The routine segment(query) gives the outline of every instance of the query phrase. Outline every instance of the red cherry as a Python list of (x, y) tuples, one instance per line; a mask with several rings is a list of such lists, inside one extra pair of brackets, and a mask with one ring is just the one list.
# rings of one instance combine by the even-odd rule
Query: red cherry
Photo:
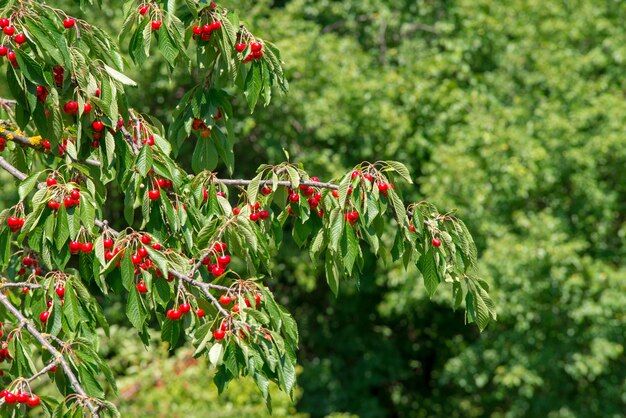
[(27, 294), (29, 291), (29, 287), (23, 287), (22, 289), (22, 293)]
[(211, 273), (216, 277), (221, 275), (225, 272), (224, 268), (219, 266), (220, 265), (216, 265), (211, 269)]
[(152, 245), (152, 248), (156, 250), (161, 250), (162, 248), (161, 244), (157, 243), (156, 243)]
[(16, 60), (16, 55), (14, 51), (9, 51), (7, 54), (7, 59), (8, 57), (9, 61), (13, 61), (12, 62)]
[(435, 238), (433, 238), (431, 242), (433, 246), (438, 247), (442, 246), (441, 245), (441, 241), (439, 239)]
[(164, 182), (164, 187), (169, 189), (170, 188), (171, 188), (173, 184), (171, 180), (167, 179), (165, 179)]
[(94, 120), (96, 121), (92, 122), (92, 128), (95, 132), (99, 132), (103, 131), (104, 128), (104, 124), (99, 120)]
[(258, 212), (252, 212), (249, 217), (251, 221), (256, 222), (259, 218), (260, 216)]
[(63, 20), (63, 24), (66, 29), (69, 29), (75, 26), (75, 20), (71, 18), (67, 18)]
[(70, 241), (69, 244), (70, 253), (72, 254), (76, 254), (82, 249), (82, 245), (80, 242), (76, 241)]
[(83, 253), (90, 253), (93, 249), (93, 243), (90, 242), (86, 242), (82, 244), (81, 249)]
[(298, 202), (300, 197), (299, 198), (299, 194), (295, 193), (293, 193), (289, 195), (289, 200), (294, 203)]
[(231, 299), (229, 295), (224, 294), (220, 296), (219, 300), (220, 304), (225, 305), (227, 305), (231, 303)]
[(103, 241), (103, 244), (105, 249), (109, 249), (113, 247), (114, 243), (114, 241), (113, 240), (109, 238), (105, 238)]
[(53, 177), (48, 177), (46, 181), (47, 186), (49, 186), (49, 187), (57, 184), (57, 180)]
[(88, 102), (86, 104), (85, 102), (83, 109), (83, 113), (90, 113), (92, 109), (92, 105)]
[(269, 216), (269, 212), (266, 210), (262, 210), (258, 212), (259, 216), (260, 219), (263, 220), (267, 219)]
[(256, 296), (255, 294), (255, 304), (258, 305), (260, 303), (261, 297), (258, 293)]
[(131, 260), (133, 264), (137, 265), (141, 263), (142, 261), (142, 257), (138, 254), (134, 254), (132, 255), (131, 256)]
[(143, 142), (149, 146), (153, 146), (155, 142), (154, 138), (155, 137), (151, 135)]
[(137, 251), (137, 253), (142, 259), (147, 257), (148, 256), (148, 252), (145, 247), (139, 247)]
[(186, 303), (184, 303), (180, 305), (180, 310), (182, 314), (186, 314), (186, 313), (190, 312), (191, 308), (190, 304)]
[(150, 236), (147, 235), (143, 235), (141, 238), (141, 242), (146, 245), (149, 245), (151, 243), (151, 239)]
[(80, 190), (75, 188), (71, 191), (70, 196), (73, 200), (79, 200), (80, 198)]
[(382, 182), (377, 184), (378, 189), (382, 194), (386, 194), (389, 186), (388, 185), (387, 183), (382, 183)]
[(51, 145), (49, 141), (47, 140), (43, 140), (42, 143), (43, 148), (46, 150), (50, 150)]
[(34, 395), (30, 396), (32, 397), (29, 397), (27, 402), (30, 407), (35, 407), (39, 405), (40, 403), (40, 399), (38, 396)]
[(225, 267), (230, 263), (231, 259), (232, 258), (228, 255), (222, 255), (217, 258), (218, 265)]
[(0, 18), (0, 28), (4, 28), (10, 25), (10, 22), (8, 18)]
[(411, 232), (416, 232), (416, 229), (414, 225), (410, 225), (409, 229), (410, 229)]
[(218, 20), (216, 20), (210, 24), (211, 28), (212, 31), (219, 30), (221, 27), (222, 26), (220, 21)]
[(265, 186), (261, 189), (261, 193), (266, 196), (270, 194), (271, 194), (272, 190), (270, 187), (266, 186)]
[(59, 202), (50, 200), (52, 201), (47, 202), (49, 203), (47, 204), (50, 209), (54, 211), (57, 211), (60, 207), (61, 206)]
[(208, 192), (206, 188), (203, 188), (203, 199), (206, 200), (207, 200), (209, 196)]
[(213, 333), (215, 339), (218, 340), (222, 340), (225, 336), (225, 331), (224, 331), (220, 329), (216, 329)]
[(147, 292), (147, 287), (144, 281), (139, 281), (136, 286), (139, 293), (144, 294)]
[(57, 367), (55, 364), (54, 366), (50, 368), (49, 372), (51, 373), (55, 373), (57, 371)]
[(181, 313), (179, 309), (172, 309), (168, 310), (166, 315), (170, 320), (174, 320), (175, 321), (180, 319), (181, 315)]
[(222, 252), (226, 251), (227, 247), (226, 243), (222, 242), (217, 242), (213, 245), (212, 249), (217, 252)]
[(10, 405), (13, 404), (17, 403), (17, 396), (14, 394), (10, 392), (8, 392), (5, 396), (4, 398), (6, 403)]
[(198, 318), (200, 318), (204, 317), (205, 313), (205, 311), (203, 309), (199, 308), (195, 310), (196, 316), (197, 314)]
[(42, 313), (41, 311), (39, 318), (42, 323), (46, 323), (47, 319), (48, 320), (50, 313), (49, 311), (43, 311)]
[(143, 16), (145, 16), (149, 9), (150, 9), (150, 5), (144, 5), (139, 8), (139, 13)]
[(247, 45), (243, 43), (238, 43), (235, 48), (237, 52), (244, 52), (247, 47)]
[(238, 313), (240, 310), (239, 305), (237, 304), (235, 304), (232, 309), (233, 312)]
[(15, 32), (15, 28), (11, 26), (8, 26), (3, 29), (4, 34), (8, 36), (13, 36)]
[(219, 192), (216, 192), (216, 196), (223, 197), (225, 197), (225, 193), (221, 191), (217, 191)]
[(17, 34), (14, 39), (17, 44), (23, 44), (26, 40), (26, 38), (24, 34), (22, 33), (18, 34)]
[(5, 397), (9, 392), (5, 389), (4, 389), (0, 391), (0, 398), (5, 398)]
[(63, 203), (66, 208), (70, 208), (74, 206), (75, 204), (75, 200), (70, 197), (72, 196), (66, 196)]
[(358, 212), (352, 211), (353, 212), (348, 212), (346, 215), (346, 217), (349, 223), (353, 224), (357, 221), (359, 216)]
[(154, 189), (149, 191), (148, 195), (151, 200), (155, 200), (159, 199), (160, 195), (160, 191), (156, 189)]
[(196, 25), (195, 24), (192, 28), (192, 30), (193, 34), (197, 35), (201, 35), (203, 31), (202, 32), (202, 28)]
[(29, 398), (28, 394), (24, 392), (18, 391), (17, 396), (17, 400), (18, 402), (23, 404), (28, 402), (28, 398)]
[(256, 52), (261, 51), (263, 47), (261, 43), (257, 42), (255, 42), (251, 44), (251, 48), (252, 52)]
[(107, 261), (108, 261), (112, 260), (115, 256), (115, 254), (113, 252), (109, 251), (105, 251), (104, 256)]
[(1, 56), (5, 56), (7, 55), (9, 50), (8, 49), (6, 46), (0, 45), (0, 58)]
[(202, 40), (205, 41), (209, 41), (211, 38), (211, 33), (209, 32), (202, 32), (201, 37)]
[(237, 207), (236, 207), (232, 209), (233, 214), (235, 215), (239, 215), (241, 211), (241, 208)]
[(159, 30), (162, 25), (162, 22), (157, 20), (153, 20), (151, 23), (151, 26), (152, 30), (156, 31)]
[(59, 298), (63, 299), (65, 294), (65, 288), (62, 286), (58, 286), (60, 287), (56, 287), (55, 291)]
[(101, 91), (99, 87), (97, 88), (96, 89), (94, 94), (96, 97), (100, 97)]
[(205, 33), (209, 33), (213, 30), (212, 29), (210, 24), (206, 24), (202, 26), (202, 31)]

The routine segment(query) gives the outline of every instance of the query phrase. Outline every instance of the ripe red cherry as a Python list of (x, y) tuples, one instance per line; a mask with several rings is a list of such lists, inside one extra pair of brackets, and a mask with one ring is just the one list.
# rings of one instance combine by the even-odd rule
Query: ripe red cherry
[(139, 13), (143, 16), (145, 16), (149, 9), (150, 9), (150, 5), (144, 5), (139, 8)]
[(0, 391), (0, 398), (5, 398), (5, 397), (9, 392), (5, 389), (4, 389)]
[(23, 404), (28, 402), (28, 398), (29, 398), (28, 394), (24, 392), (18, 391), (17, 396), (17, 400), (18, 402)]
[(213, 30), (212, 29), (210, 24), (206, 24), (202, 26), (202, 31), (205, 33), (209, 33)]
[(261, 189), (261, 193), (266, 196), (270, 194), (271, 194), (272, 190), (270, 187), (266, 186), (265, 186)]
[(238, 313), (240, 310), (239, 305), (237, 304), (235, 304), (232, 309), (232, 312)]
[(261, 43), (257, 42), (255, 42), (251, 44), (251, 48), (252, 52), (256, 52), (261, 51), (263, 47)]
[(198, 318), (200, 318), (204, 317), (205, 313), (205, 311), (203, 309), (199, 308), (195, 310), (195, 312)]
[(71, 254), (76, 254), (81, 250), (82, 246), (82, 245), (80, 242), (76, 241), (70, 241), (69, 244), (69, 249)]
[(56, 211), (60, 208), (61, 204), (59, 202), (51, 200), (52, 201), (49, 201), (47, 205), (51, 210)]
[(147, 292), (147, 287), (144, 281), (139, 281), (136, 286), (139, 293), (144, 294)]
[(219, 30), (221, 27), (222, 26), (220, 21), (218, 19), (210, 24), (211, 28), (212, 31)]
[(15, 28), (11, 26), (8, 26), (3, 29), (4, 34), (8, 36), (13, 36), (15, 32)]
[(74, 206), (75, 204), (75, 200), (70, 197), (72, 196), (68, 196), (64, 198), (64, 205), (66, 208), (70, 208)]
[(99, 120), (97, 120), (92, 123), (92, 128), (95, 132), (99, 132), (103, 131), (104, 127), (104, 124)]
[(258, 212), (259, 216), (260, 219), (263, 220), (267, 219), (269, 216), (269, 212), (266, 210), (262, 210)]
[(141, 263), (142, 261), (142, 257), (138, 254), (134, 254), (132, 255), (131, 256), (131, 260), (133, 264), (137, 265)]
[(170, 188), (171, 188), (173, 184), (171, 180), (169, 179), (165, 179), (164, 182), (164, 187), (169, 189)]
[(251, 213), (249, 217), (251, 221), (256, 222), (259, 218), (260, 216), (258, 212), (253, 212), (255, 213)]
[(24, 34), (22, 33), (18, 34), (17, 34), (14, 39), (17, 44), (23, 44), (26, 40), (26, 38)]
[(217, 258), (217, 261), (220, 266), (225, 267), (230, 263), (231, 259), (232, 258), (228, 255), (222, 255)]
[(155, 200), (159, 199), (160, 195), (160, 191), (156, 189), (154, 189), (149, 191), (148, 195), (151, 200)]
[(147, 235), (143, 235), (141, 238), (141, 242), (146, 245), (149, 245), (151, 243), (151, 239), (150, 236)]
[(70, 101), (66, 103), (65, 104), (63, 110), (65, 114), (73, 114), (77, 112), (78, 110), (78, 103), (75, 101)]
[(433, 246), (438, 247), (442, 246), (441, 245), (441, 241), (439, 239), (435, 238), (433, 238), (431, 242)]
[(31, 395), (33, 396), (29, 397), (27, 402), (30, 407), (35, 407), (39, 405), (40, 403), (40, 398), (36, 395)]
[(231, 297), (225, 294), (223, 295), (221, 295), (219, 299), (220, 304), (225, 305), (227, 305), (231, 303)]
[(10, 392), (8, 392), (4, 397), (6, 403), (9, 404), (13, 404), (17, 403), (17, 396), (14, 394)]
[(409, 229), (410, 229), (411, 232), (416, 232), (416, 229), (414, 225), (410, 225)]
[(381, 193), (386, 194), (387, 191), (389, 186), (387, 185), (389, 184), (385, 183), (382, 182), (377, 184), (378, 189)]
[(238, 43), (235, 48), (237, 52), (244, 52), (247, 47), (247, 45), (243, 43)]
[(80, 190), (75, 188), (71, 191), (70, 196), (73, 200), (79, 200), (80, 198)]
[(291, 193), (289, 196), (289, 200), (294, 203), (298, 202), (300, 197), (299, 198), (299, 194), (295, 193)]
[(8, 53), (8, 48), (6, 46), (0, 45), (0, 57), (2, 56), (6, 56)]
[(184, 303), (180, 305), (180, 308), (179, 308), (182, 314), (186, 314), (186, 313), (190, 312), (191, 308), (190, 304), (186, 303)]
[(14, 228), (20, 225), (20, 219), (16, 217), (12, 216), (7, 219), (7, 224), (10, 228)]
[(202, 32), (202, 28), (196, 25), (195, 24), (192, 28), (192, 33), (195, 35), (201, 35), (203, 31)]
[(214, 251), (218, 252), (222, 252), (226, 251), (227, 247), (226, 243), (222, 242), (217, 242), (215, 243), (214, 243), (213, 247), (212, 247)]
[(83, 109), (83, 113), (90, 113), (92, 109), (92, 105), (88, 102), (86, 104), (85, 102)]
[(161, 250), (162, 248), (161, 244), (157, 243), (156, 243), (152, 245), (152, 248), (156, 250)]
[(103, 240), (103, 244), (105, 249), (109, 249), (113, 247), (114, 243), (112, 239), (108, 238), (106, 238)]
[(0, 28), (4, 28), (10, 25), (10, 22), (8, 18), (0, 18)]
[(65, 288), (62, 286), (60, 286), (56, 288), (55, 291), (59, 298), (63, 299), (65, 294)]
[(162, 22), (157, 20), (155, 20), (151, 22), (151, 26), (152, 30), (156, 31), (159, 30), (162, 25)]
[(146, 248), (144, 247), (139, 247), (137, 251), (137, 253), (141, 258), (145, 258), (148, 256), (148, 252)]
[(53, 177), (48, 177), (46, 181), (47, 186), (49, 186), (49, 187), (57, 184), (57, 180)]
[(179, 309), (171, 309), (167, 311), (166, 315), (170, 320), (174, 320), (175, 321), (180, 319), (181, 315), (181, 313)]
[(150, 135), (144, 142), (144, 143), (150, 146), (153, 146), (155, 142), (154, 137), (154, 136)]
[(221, 275), (224, 274), (224, 268), (218, 265), (216, 265), (211, 269), (211, 273), (216, 277)]
[(113, 259), (115, 255), (113, 252), (109, 251), (105, 251), (104, 256), (107, 261), (109, 261)]
[(43, 311), (42, 313), (41, 311), (39, 318), (42, 323), (44, 323), (48, 320), (50, 313), (49, 311)]
[(220, 329), (216, 329), (213, 333), (215, 339), (218, 340), (222, 340), (225, 336), (225, 331), (224, 331)]
[(67, 18), (63, 20), (63, 24), (66, 29), (69, 29), (75, 26), (75, 20), (71, 18)]
[(346, 215), (346, 219), (347, 219), (349, 223), (353, 224), (357, 221), (359, 216), (358, 213), (359, 212), (351, 211), (353, 212), (348, 212)]
[(43, 148), (46, 150), (50, 150), (51, 146), (51, 143), (47, 140), (43, 140), (42, 143)]
[(26, 294), (29, 292), (29, 287), (23, 287), (22, 290), (23, 293)]
[(82, 244), (81, 249), (83, 253), (90, 253), (93, 249), (93, 243), (90, 242), (86, 242)]

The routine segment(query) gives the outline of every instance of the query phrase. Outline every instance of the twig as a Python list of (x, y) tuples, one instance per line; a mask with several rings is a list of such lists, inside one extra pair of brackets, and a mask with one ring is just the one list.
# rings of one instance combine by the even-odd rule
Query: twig
[(99, 418), (98, 407), (92, 401), (80, 384), (77, 378), (69, 365), (61, 353), (51, 344), (47, 340), (23, 315), (9, 300), (1, 291), (0, 294), (0, 302), (19, 322), (19, 326), (25, 328), (45, 349), (49, 351), (52, 356), (59, 362), (72, 386), (76, 392), (83, 398), (86, 405), (91, 412), (94, 418)]

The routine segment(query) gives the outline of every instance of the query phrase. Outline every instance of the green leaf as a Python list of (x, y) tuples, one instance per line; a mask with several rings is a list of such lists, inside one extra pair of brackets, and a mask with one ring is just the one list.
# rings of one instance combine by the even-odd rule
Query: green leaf
[(112, 68), (105, 64), (104, 63), (104, 67), (106, 71), (112, 78), (121, 83), (129, 86), (136, 87), (137, 83), (125, 75)]
[(72, 280), (67, 280), (65, 287), (65, 294), (64, 299), (65, 303), (63, 307), (63, 315), (72, 330), (76, 330), (77, 325), (82, 321), (80, 310), (77, 299), (72, 286)]
[(244, 95), (246, 99), (251, 112), (253, 111), (257, 103), (262, 86), (262, 82), (261, 65), (257, 62), (253, 62), (248, 72), (247, 77), (244, 84)]
[(148, 173), (152, 167), (153, 162), (153, 158), (152, 151), (151, 147), (145, 144), (141, 149), (137, 158), (136, 163), (136, 167), (140, 175), (143, 177), (147, 176)]
[(132, 286), (129, 291), (129, 296), (126, 305), (126, 314), (128, 318), (131, 323), (136, 329), (141, 330), (145, 319), (145, 315), (143, 311), (143, 307), (139, 292), (138, 291), (135, 286)]
[(421, 256), (418, 262), (417, 266), (423, 276), (424, 280), (425, 287), (430, 297), (432, 298), (440, 282), (432, 249), (429, 249), (426, 253)]
[(22, 202), (27, 195), (31, 192), (37, 183), (38, 178), (41, 174), (41, 172), (37, 172), (32, 174), (21, 182), (18, 189), (19, 197)]

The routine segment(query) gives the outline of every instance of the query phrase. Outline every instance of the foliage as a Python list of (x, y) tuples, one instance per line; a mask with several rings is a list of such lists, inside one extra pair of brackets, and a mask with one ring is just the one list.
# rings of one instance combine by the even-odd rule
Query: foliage
[[(291, 228), (291, 240), (300, 248), (307, 246), (313, 262), (322, 257), (326, 281), (335, 295), (346, 278), (358, 283), (366, 262), (364, 247), (374, 256), (400, 262), (420, 271), (427, 293), (432, 297), (441, 282), (449, 285), (454, 309), (465, 306), (467, 322), (475, 322), (482, 331), (497, 314), (486, 282), (478, 277), (477, 249), (466, 225), (451, 213), (441, 213), (428, 202), (403, 203), (399, 182), (413, 183), (408, 168), (398, 161), (363, 162), (324, 183), (287, 157), (287, 162), (261, 165), (251, 180), (223, 179), (214, 171), (218, 166), (233, 173), (235, 134), (233, 100), (240, 99), (251, 113), (260, 103), (267, 106), (276, 90), (288, 90), (279, 49), (271, 42), (255, 37), (235, 12), (208, 2), (124, 2), (120, 37), (135, 65), (142, 66), (157, 50), (169, 69), (185, 69), (198, 80), (179, 100), (167, 124), (133, 109), (126, 93), (138, 84), (125, 74), (122, 50), (106, 31), (42, 2), (5, 0), (0, 3), (0, 16), (6, 16), (3, 41), (11, 48), (1, 65), (6, 68), (7, 84), (16, 103), (8, 106), (8, 120), (0, 124), (0, 138), (9, 145), (0, 166), (18, 179), (19, 202), (0, 214), (0, 265), (6, 276), (2, 284), (0, 319), (4, 322), (3, 354), (12, 364), (4, 377), (9, 391), (26, 393), (39, 404), (27, 383), (56, 368), (53, 379), (62, 397), (40, 399), (45, 416), (119, 416), (116, 406), (107, 399), (103, 382), (96, 377), (102, 373), (113, 393), (118, 392), (114, 373), (94, 344), (100, 329), (109, 330), (100, 301), (114, 295), (124, 300), (126, 317), (146, 346), (151, 342), (150, 326), (160, 330), (159, 336), (172, 350), (191, 341), (195, 357), (203, 356), (216, 371), (213, 380), (220, 393), (239, 376), (250, 376), (271, 410), (271, 381), (292, 398), (295, 394), (296, 361), (299, 333), (295, 320), (263, 282), (283, 241), (283, 228)], [(117, 191), (123, 204), (124, 229), (117, 231), (103, 217), (111, 188)], [(187, 143), (195, 143), (190, 162), (192, 175), (174, 160)], [(3, 415), (23, 414), (26, 406), (13, 406), (13, 393), (5, 393)], [(32, 361), (41, 355), (45, 366), (39, 372)]]

